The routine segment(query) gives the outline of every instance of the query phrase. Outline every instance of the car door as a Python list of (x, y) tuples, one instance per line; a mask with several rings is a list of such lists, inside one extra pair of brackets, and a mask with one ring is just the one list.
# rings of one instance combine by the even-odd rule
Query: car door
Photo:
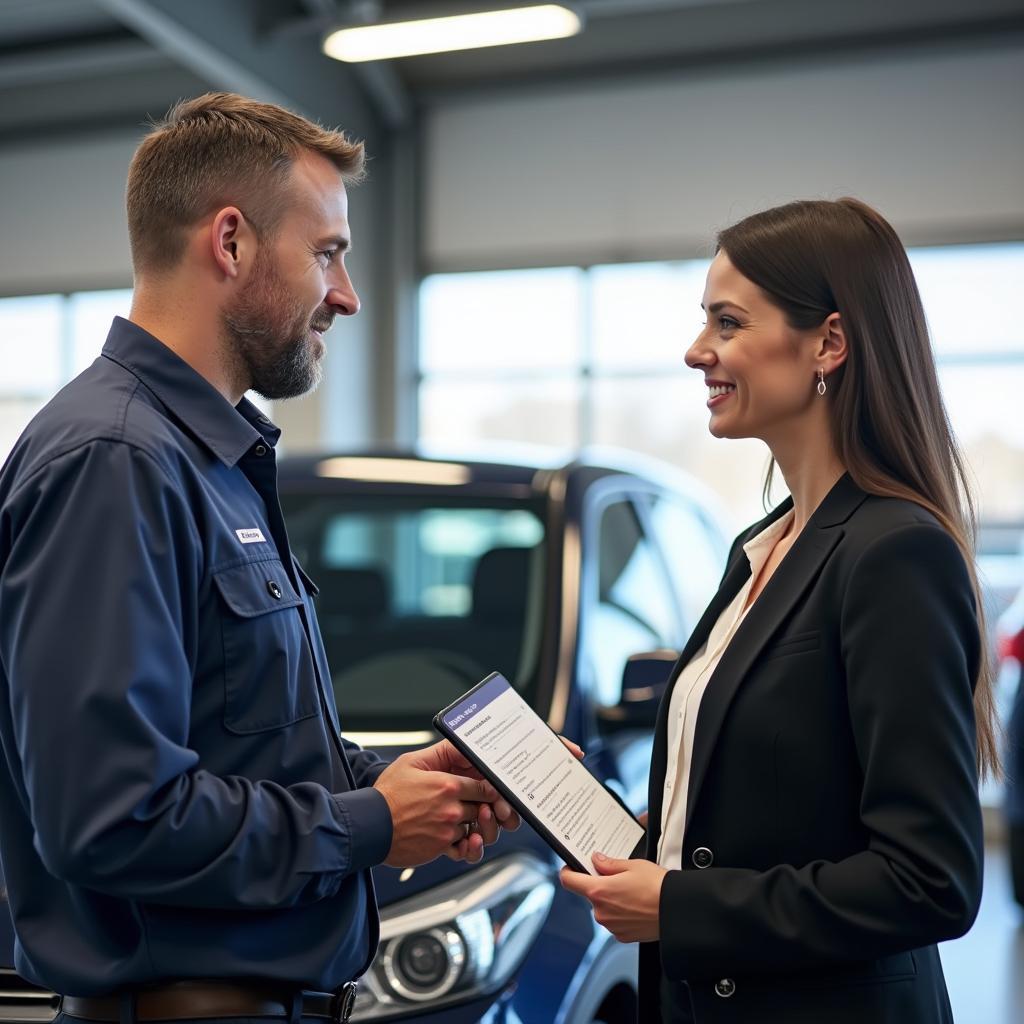
[(637, 495), (637, 506), (649, 535), (660, 553), (680, 610), (680, 647), (684, 644), (716, 592), (722, 576), (728, 551), (728, 542), (711, 512), (690, 495), (668, 490), (651, 489)]
[(584, 568), (582, 579), (579, 664), (578, 681), (592, 705), (597, 726), (591, 752), (610, 783), (636, 813), (645, 808), (652, 739), (651, 728), (627, 729), (602, 728), (600, 723), (611, 719), (607, 712), (621, 701), (623, 673), (628, 659), (636, 653), (665, 648), (678, 649), (682, 640), (681, 609), (669, 579), (664, 559), (650, 537), (634, 490), (625, 486), (598, 490), (585, 517)]

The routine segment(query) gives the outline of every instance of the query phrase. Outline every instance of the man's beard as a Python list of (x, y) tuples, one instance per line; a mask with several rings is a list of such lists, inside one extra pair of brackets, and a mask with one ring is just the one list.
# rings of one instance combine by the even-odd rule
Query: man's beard
[(257, 257), (252, 280), (236, 301), (221, 313), (222, 334), (233, 375), (243, 390), (251, 390), (269, 400), (297, 397), (317, 387), (322, 377), (323, 344), (310, 333), (314, 328), (324, 333), (330, 327), (334, 314), (321, 307), (310, 317), (300, 302), (289, 293), (276, 272), (262, 255)]

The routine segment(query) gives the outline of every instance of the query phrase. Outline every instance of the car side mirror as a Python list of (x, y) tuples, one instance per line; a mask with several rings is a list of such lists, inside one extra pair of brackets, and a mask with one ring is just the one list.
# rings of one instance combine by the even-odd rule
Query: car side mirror
[(612, 728), (653, 728), (656, 722), (659, 705), (668, 685), (672, 670), (679, 656), (677, 651), (662, 649), (654, 651), (635, 654), (628, 658), (623, 671), (621, 699), (616, 706), (601, 708), (600, 715), (603, 723)]

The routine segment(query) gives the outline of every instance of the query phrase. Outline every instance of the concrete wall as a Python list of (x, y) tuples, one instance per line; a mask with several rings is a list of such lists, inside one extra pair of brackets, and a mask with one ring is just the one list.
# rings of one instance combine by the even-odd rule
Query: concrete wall
[[(124, 190), (128, 166), (138, 140), (137, 136), (115, 135), (55, 144), (38, 144), (0, 151), (0, 296), (79, 290), (131, 287), (132, 278), (124, 206)], [(374, 334), (378, 310), (374, 295), (378, 272), (373, 234), (383, 186), (373, 180), (353, 191), (350, 211), (355, 247), (350, 263), (363, 303), (363, 312), (354, 319), (339, 320), (328, 338), (329, 352), (324, 385), (313, 396), (275, 404), (274, 415), (284, 430), (283, 444), (292, 451), (321, 447), (361, 445), (374, 434)]]
[(880, 208), (911, 243), (1024, 238), (1024, 49), (997, 48), (972, 52), (932, 52), (815, 59), (738, 71), (723, 68), (638, 82), (542, 91), (526, 88), (515, 95), (446, 103), (430, 111), (426, 127), (423, 263), (428, 270), (624, 260), (705, 254), (715, 230), (751, 212), (795, 198), (857, 195)]
[(124, 209), (124, 191), (127, 168), (137, 140), (130, 136), (117, 135), (57, 144), (33, 144), (0, 152), (0, 296), (52, 291), (131, 286), (131, 272)]
[[(800, 196), (859, 195), (880, 208), (911, 243), (1024, 237), (1024, 50), (1005, 47), (979, 51), (806, 59), (739, 70), (730, 68), (576, 87), (534, 88), (441, 103), (427, 110), (422, 128), (422, 178), (415, 186), (401, 166), (417, 166), (407, 150), (379, 156), (370, 181), (352, 193), (353, 271), (364, 304), (360, 317), (338, 324), (331, 337), (325, 386), (315, 395), (276, 407), (290, 449), (354, 445), (412, 433), (413, 373), (408, 345), (395, 354), (395, 309), (411, 305), (395, 287), (395, 262), (413, 248), (424, 271), (706, 255), (715, 230), (754, 210)], [(131, 279), (123, 204), (125, 173), (138, 137), (120, 134), (0, 150), (0, 295), (127, 286)], [(419, 199), (420, 241), (400, 224), (399, 209), (413, 201), (414, 187)]]

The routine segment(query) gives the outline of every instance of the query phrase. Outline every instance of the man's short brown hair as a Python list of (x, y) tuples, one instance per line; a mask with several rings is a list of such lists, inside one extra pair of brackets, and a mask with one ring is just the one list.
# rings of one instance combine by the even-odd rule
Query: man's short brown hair
[(186, 246), (186, 229), (214, 210), (231, 205), (238, 206), (261, 238), (272, 234), (287, 205), (287, 182), (291, 165), (303, 150), (322, 154), (338, 168), (343, 180), (351, 184), (363, 177), (364, 147), (339, 131), (328, 130), (281, 107), (254, 101), (232, 93), (210, 93), (177, 103), (162, 121), (155, 124), (135, 153), (129, 169), (126, 198), (131, 255), (136, 273), (169, 270), (179, 262)]

